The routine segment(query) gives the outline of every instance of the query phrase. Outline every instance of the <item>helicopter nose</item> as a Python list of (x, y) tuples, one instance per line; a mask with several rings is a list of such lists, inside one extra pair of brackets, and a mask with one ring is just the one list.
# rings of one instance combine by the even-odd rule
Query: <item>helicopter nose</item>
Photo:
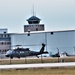
[(8, 57), (12, 54), (12, 51), (10, 50), (6, 52), (5, 56)]
[(10, 56), (6, 54), (5, 56), (8, 57)]

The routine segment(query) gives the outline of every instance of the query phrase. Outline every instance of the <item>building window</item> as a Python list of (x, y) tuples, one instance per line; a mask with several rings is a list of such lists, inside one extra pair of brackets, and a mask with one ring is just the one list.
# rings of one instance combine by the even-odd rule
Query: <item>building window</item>
[(6, 37), (6, 35), (3, 36)]
[(29, 27), (28, 25), (27, 27)]
[(10, 37), (10, 35), (7, 36)]
[(38, 31), (38, 28), (36, 28), (36, 31)]
[(7, 42), (8, 45), (12, 44), (10, 43), (12, 42)]
[(0, 36), (3, 37), (3, 35)]
[(3, 45), (3, 42), (0, 43)]

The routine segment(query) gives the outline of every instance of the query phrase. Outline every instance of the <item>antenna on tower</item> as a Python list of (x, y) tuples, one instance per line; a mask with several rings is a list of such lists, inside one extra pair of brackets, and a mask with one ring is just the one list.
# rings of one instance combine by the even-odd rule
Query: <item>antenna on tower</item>
[(33, 6), (33, 17), (34, 15), (34, 4)]
[(36, 16), (35, 10), (34, 9), (34, 5), (33, 3), (32, 15), (35, 16)]
[(34, 16), (36, 16), (36, 13), (34, 9), (34, 3), (32, 6), (31, 14)]

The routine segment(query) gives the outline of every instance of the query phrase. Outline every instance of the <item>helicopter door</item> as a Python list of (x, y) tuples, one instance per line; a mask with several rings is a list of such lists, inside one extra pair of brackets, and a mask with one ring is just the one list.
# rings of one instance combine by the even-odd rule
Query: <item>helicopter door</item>
[(16, 57), (19, 58), (20, 58), (20, 51), (18, 51), (20, 50), (16, 51)]

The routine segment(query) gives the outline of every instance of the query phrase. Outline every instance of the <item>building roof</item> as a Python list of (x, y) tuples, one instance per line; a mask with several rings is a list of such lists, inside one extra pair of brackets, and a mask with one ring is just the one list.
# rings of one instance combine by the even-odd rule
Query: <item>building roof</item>
[[(75, 32), (75, 30), (62, 30), (56, 31), (58, 30), (54, 31), (31, 31), (30, 34), (34, 34), (35, 32), (35, 34), (40, 33), (49, 33), (54, 32), (52, 33), (59, 32)], [(21, 35), (24, 34), (28, 34), (28, 32), (23, 32), (25, 33), (9, 33), (12, 34), (17, 35), (17, 34)]]
[(27, 18), (27, 21), (36, 20), (37, 21), (42, 19), (39, 19), (39, 18), (35, 16), (31, 16), (28, 20)]

